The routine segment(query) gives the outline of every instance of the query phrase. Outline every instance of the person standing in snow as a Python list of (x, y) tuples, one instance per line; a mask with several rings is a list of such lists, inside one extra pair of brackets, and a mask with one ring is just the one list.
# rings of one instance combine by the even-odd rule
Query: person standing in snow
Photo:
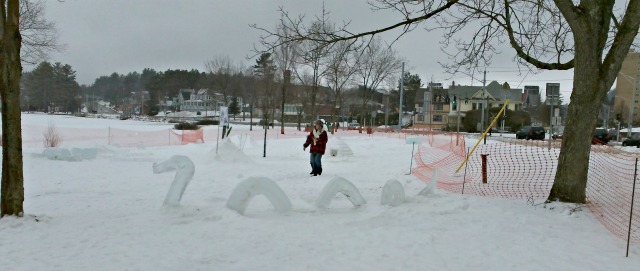
[(303, 150), (304, 150), (311, 145), (310, 152), (310, 162), (312, 169), (311, 173), (313, 176), (322, 175), (322, 168), (321, 159), (325, 152), (327, 141), (328, 143), (328, 135), (323, 122), (320, 120), (315, 121), (315, 126), (307, 137), (306, 141), (303, 145)]

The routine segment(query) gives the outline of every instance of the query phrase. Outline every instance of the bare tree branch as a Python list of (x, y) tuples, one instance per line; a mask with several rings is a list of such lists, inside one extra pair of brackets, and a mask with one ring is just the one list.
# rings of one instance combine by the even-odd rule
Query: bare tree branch
[(53, 22), (46, 20), (45, 15), (45, 5), (43, 1), (39, 0), (20, 0), (20, 16), (19, 29), (22, 36), (21, 61), (26, 64), (35, 64), (48, 59), (50, 53), (55, 52), (59, 52), (64, 50), (64, 45), (60, 44), (58, 40), (59, 35), (58, 30)]
[[(318, 46), (328, 46), (336, 42), (364, 38), (401, 27), (404, 27), (403, 34), (408, 32), (412, 29), (412, 25), (426, 20), (436, 16), (440, 13), (448, 9), (458, 2), (458, 0), (448, 0), (441, 6), (420, 16), (409, 18), (389, 26), (375, 30), (355, 34), (347, 30), (348, 23), (341, 27), (330, 29), (311, 29), (303, 27), (302, 23), (305, 16), (300, 16), (296, 18), (291, 18), (287, 12), (280, 8), (281, 13), (290, 26), (292, 35), (283, 40), (276, 32), (258, 26), (254, 24), (249, 26), (262, 31), (267, 35), (259, 37), (262, 40), (269, 40), (274, 37), (277, 41), (270, 42), (265, 51), (268, 51), (275, 47), (280, 46), (282, 43), (297, 42), (308, 40), (317, 42)], [(323, 12), (323, 16), (327, 14)]]
[(613, 82), (618, 73), (619, 68), (622, 63), (622, 59), (625, 55), (624, 53), (633, 43), (638, 33), (638, 29), (640, 24), (640, 1), (631, 1), (625, 13), (622, 23), (617, 27), (619, 30), (615, 36), (613, 44), (603, 62), (603, 67), (602, 71), (606, 73), (602, 76), (613, 83)]

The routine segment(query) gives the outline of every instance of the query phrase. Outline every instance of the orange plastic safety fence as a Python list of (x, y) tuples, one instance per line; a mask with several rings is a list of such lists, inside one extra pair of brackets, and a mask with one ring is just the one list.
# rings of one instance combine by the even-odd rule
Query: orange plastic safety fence
[(109, 128), (109, 144), (112, 145), (124, 147), (145, 146), (159, 146), (178, 145), (192, 143), (200, 143), (204, 142), (203, 133), (202, 129), (194, 130), (180, 130), (166, 129), (155, 131), (139, 131), (114, 128)]
[[(87, 128), (67, 127), (61, 128), (55, 128), (55, 133), (62, 138), (62, 146), (67, 142), (72, 142), (89, 141), (93, 143), (100, 143), (122, 147), (157, 146), (179, 145), (183, 144), (204, 142), (204, 134), (202, 130), (186, 130), (182, 131), (170, 129), (152, 130), (131, 130), (115, 128)], [(23, 145), (33, 147), (43, 147), (44, 133), (47, 132), (48, 127), (42, 126), (23, 126)]]
[[(427, 183), (431, 181), (434, 170), (439, 170), (438, 187), (446, 191), (481, 196), (527, 199), (532, 202), (546, 200), (553, 185), (561, 141), (554, 141), (550, 149), (547, 141), (533, 141), (493, 138), (485, 144), (481, 144), (469, 158), (466, 166), (456, 173), (456, 169), (464, 160), (466, 150), (455, 145), (451, 134), (432, 134), (427, 137), (433, 138), (420, 147), (415, 155), (416, 167), (412, 171), (415, 176)], [(608, 146), (593, 146), (590, 154), (588, 180), (586, 191), (588, 207), (605, 227), (617, 236), (626, 239), (629, 226), (630, 212), (636, 159), (640, 158), (640, 153), (628, 152)], [(631, 236), (632, 242), (640, 242), (640, 211), (635, 211), (632, 219)], [(487, 173), (486, 184), (482, 178), (482, 154), (487, 156), (486, 167)], [(640, 194), (635, 199), (634, 205), (636, 210), (640, 209)], [(640, 184), (636, 184), (636, 193), (640, 189)], [(450, 141), (450, 146), (443, 146), (446, 141)]]

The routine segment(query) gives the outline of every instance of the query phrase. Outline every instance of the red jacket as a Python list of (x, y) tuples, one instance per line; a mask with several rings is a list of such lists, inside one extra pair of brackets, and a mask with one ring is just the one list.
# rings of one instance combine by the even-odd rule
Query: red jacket
[(328, 140), (327, 132), (323, 129), (321, 133), (315, 144), (313, 144), (314, 132), (315, 128), (314, 128), (307, 137), (306, 141), (303, 146), (303, 147), (307, 148), (311, 144), (310, 153), (317, 153), (324, 154)]

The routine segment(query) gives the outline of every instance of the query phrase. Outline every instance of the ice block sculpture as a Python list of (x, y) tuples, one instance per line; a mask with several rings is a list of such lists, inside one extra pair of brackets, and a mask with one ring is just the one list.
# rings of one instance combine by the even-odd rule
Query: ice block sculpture
[(434, 169), (430, 183), (422, 190), (417, 194), (420, 196), (428, 197), (428, 196), (433, 194), (437, 187), (438, 179), (439, 178), (438, 169)]
[(186, 156), (178, 155), (174, 155), (169, 159), (160, 163), (153, 163), (153, 172), (156, 174), (172, 171), (177, 171), (174, 177), (174, 179), (164, 201), (163, 206), (178, 206), (187, 186), (193, 177), (195, 171), (195, 167), (191, 159)]
[(243, 181), (237, 185), (228, 199), (226, 205), (228, 208), (236, 211), (241, 214), (243, 214), (252, 198), (257, 195), (264, 195), (271, 203), (276, 211), (280, 213), (288, 213), (291, 209), (291, 203), (288, 197), (280, 187), (275, 182), (268, 178), (262, 177), (250, 177)]
[(352, 183), (345, 179), (341, 177), (337, 177), (333, 179), (325, 186), (316, 202), (316, 207), (323, 209), (327, 209), (331, 202), (337, 193), (341, 193), (345, 195), (351, 202), (356, 208), (367, 203), (361, 195), (359, 191)]
[(405, 192), (403, 187), (401, 183), (394, 179), (392, 179), (387, 181), (382, 190), (381, 201), (381, 205), (397, 206), (401, 205), (405, 199)]

